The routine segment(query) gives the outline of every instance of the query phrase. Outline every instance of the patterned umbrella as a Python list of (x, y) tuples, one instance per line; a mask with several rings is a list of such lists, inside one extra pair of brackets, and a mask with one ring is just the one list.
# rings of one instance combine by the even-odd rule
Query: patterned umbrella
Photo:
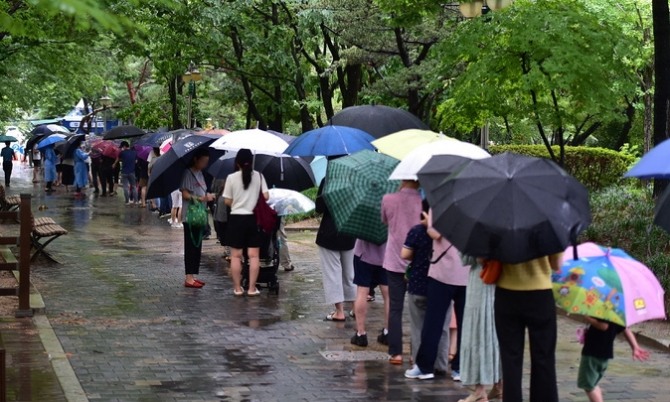
[(326, 183), (323, 194), (325, 200), (340, 232), (364, 240), (379, 244), (383, 244), (387, 239), (387, 227), (381, 222), (381, 203), (383, 195), (396, 191), (400, 183), (396, 181), (389, 181), (388, 177), (398, 162), (395, 158), (368, 150), (364, 150), (355, 154), (335, 160), (329, 162)]

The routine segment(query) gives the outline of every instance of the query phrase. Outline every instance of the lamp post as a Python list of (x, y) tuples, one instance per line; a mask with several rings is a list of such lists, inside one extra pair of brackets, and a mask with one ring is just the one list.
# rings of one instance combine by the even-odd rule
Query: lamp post
[[(459, 9), (462, 15), (466, 18), (474, 18), (486, 14), (490, 11), (494, 11), (499, 10), (512, 4), (514, 0), (472, 0), (474, 1), (460, 2)], [(481, 147), (486, 150), (488, 149), (489, 137), (489, 123), (487, 122), (480, 130), (480, 139)]]
[(112, 105), (112, 100), (108, 95), (108, 89), (106, 85), (103, 89), (103, 95), (99, 100), (100, 103), (102, 107), (104, 125), (103, 128), (103, 134), (107, 129), (107, 109), (111, 107)]
[(195, 64), (191, 61), (186, 72), (182, 76), (182, 81), (188, 85), (188, 93), (187, 116), (187, 123), (186, 128), (193, 128), (192, 107), (192, 102), (195, 95), (196, 83), (202, 80), (202, 75), (197, 68)]

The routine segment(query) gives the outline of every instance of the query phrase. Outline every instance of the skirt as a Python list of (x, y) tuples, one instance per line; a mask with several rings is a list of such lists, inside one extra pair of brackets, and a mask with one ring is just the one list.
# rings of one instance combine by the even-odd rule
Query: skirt
[(62, 184), (67, 186), (72, 185), (74, 185), (75, 179), (74, 168), (75, 167), (71, 165), (61, 164), (61, 168), (62, 176), (62, 181), (61, 179)]

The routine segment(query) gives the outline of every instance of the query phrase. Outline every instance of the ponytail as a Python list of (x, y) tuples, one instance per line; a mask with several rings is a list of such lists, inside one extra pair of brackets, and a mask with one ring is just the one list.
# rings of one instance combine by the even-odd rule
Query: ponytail
[(246, 149), (242, 149), (238, 151), (235, 159), (235, 163), (237, 167), (241, 170), (244, 189), (247, 190), (250, 184), (252, 179), (253, 165), (253, 156), (250, 150)]
[(244, 189), (247, 190), (251, 182), (253, 169), (251, 165), (246, 165), (241, 168), (243, 185), (244, 185)]

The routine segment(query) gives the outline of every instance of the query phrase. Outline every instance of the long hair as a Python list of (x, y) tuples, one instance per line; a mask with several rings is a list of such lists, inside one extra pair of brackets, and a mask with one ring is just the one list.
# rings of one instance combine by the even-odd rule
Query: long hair
[(240, 149), (237, 154), (235, 160), (236, 167), (237, 165), (242, 173), (242, 177), (244, 189), (247, 190), (251, 182), (253, 169), (253, 155), (249, 149)]

